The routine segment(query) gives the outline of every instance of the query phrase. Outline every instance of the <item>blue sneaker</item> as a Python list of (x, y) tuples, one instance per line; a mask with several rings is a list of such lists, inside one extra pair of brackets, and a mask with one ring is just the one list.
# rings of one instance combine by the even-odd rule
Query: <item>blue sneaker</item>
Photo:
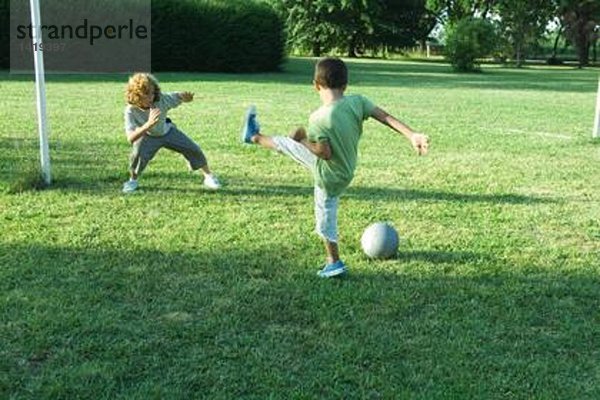
[(317, 273), (319, 277), (324, 278), (328, 278), (338, 276), (345, 274), (348, 270), (344, 263), (340, 259), (336, 262), (331, 264), (326, 264), (323, 269), (322, 269)]
[(258, 122), (257, 117), (256, 107), (252, 104), (248, 109), (245, 116), (242, 130), (241, 135), (241, 140), (243, 143), (252, 144), (252, 137), (260, 132), (260, 127)]

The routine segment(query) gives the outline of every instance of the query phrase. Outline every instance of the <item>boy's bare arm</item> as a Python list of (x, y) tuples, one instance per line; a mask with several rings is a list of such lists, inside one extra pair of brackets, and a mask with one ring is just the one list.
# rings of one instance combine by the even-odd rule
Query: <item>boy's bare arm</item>
[(317, 142), (315, 143), (311, 142), (307, 139), (304, 139), (300, 142), (306, 147), (314, 154), (318, 157), (325, 160), (330, 160), (332, 155), (331, 148), (328, 142)]
[(429, 140), (427, 136), (416, 132), (411, 128), (388, 113), (379, 107), (376, 107), (371, 114), (371, 116), (381, 123), (402, 134), (410, 141), (413, 147), (419, 155), (423, 155), (427, 153), (429, 144)]
[(302, 144), (309, 149), (312, 153), (325, 160), (331, 159), (331, 148), (328, 142), (313, 143), (308, 140), (306, 131), (303, 127), (299, 127), (290, 133), (289, 137), (294, 140)]
[(127, 138), (130, 143), (134, 143), (142, 137), (159, 122), (159, 118), (161, 113), (160, 109), (154, 107), (150, 112), (148, 121), (143, 125), (132, 131), (127, 132)]

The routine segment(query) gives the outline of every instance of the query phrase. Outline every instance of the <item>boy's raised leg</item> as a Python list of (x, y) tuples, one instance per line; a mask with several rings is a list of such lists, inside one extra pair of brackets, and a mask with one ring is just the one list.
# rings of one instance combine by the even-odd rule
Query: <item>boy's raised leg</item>
[(263, 135), (259, 133), (255, 135), (254, 135), (252, 139), (252, 143), (260, 145), (262, 147), (273, 150), (278, 150), (278, 149), (272, 137)]
[(260, 133), (260, 126), (258, 122), (257, 115), (256, 106), (252, 105), (248, 107), (245, 115), (241, 133), (241, 139), (242, 143), (250, 144), (254, 143), (253, 138)]
[(248, 144), (256, 144), (268, 149), (279, 151), (278, 147), (272, 137), (263, 135), (260, 132), (260, 125), (258, 121), (256, 107), (252, 105), (247, 109), (241, 133), (241, 142)]

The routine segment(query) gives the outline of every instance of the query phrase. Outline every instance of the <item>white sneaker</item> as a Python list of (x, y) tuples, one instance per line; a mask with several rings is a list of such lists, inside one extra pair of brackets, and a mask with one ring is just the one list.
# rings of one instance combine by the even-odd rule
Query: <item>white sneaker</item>
[(122, 191), (124, 192), (122, 193), (132, 193), (138, 189), (139, 185), (137, 180), (129, 180), (124, 183)]
[(204, 186), (207, 188), (215, 190), (220, 189), (222, 186), (218, 179), (218, 178), (213, 175), (206, 175), (204, 181)]

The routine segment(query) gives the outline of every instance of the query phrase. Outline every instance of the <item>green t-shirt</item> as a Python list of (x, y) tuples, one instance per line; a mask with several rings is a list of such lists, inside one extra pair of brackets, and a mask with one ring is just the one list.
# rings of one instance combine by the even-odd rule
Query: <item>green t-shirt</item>
[(339, 196), (352, 181), (357, 163), (358, 144), (363, 128), (363, 122), (370, 117), (375, 105), (365, 97), (360, 95), (348, 95), (330, 104), (322, 106), (311, 115), (308, 127), (308, 139), (313, 142), (329, 142), (332, 152), (331, 160), (318, 159), (315, 174), (315, 179), (317, 186), (322, 187), (329, 196)]

